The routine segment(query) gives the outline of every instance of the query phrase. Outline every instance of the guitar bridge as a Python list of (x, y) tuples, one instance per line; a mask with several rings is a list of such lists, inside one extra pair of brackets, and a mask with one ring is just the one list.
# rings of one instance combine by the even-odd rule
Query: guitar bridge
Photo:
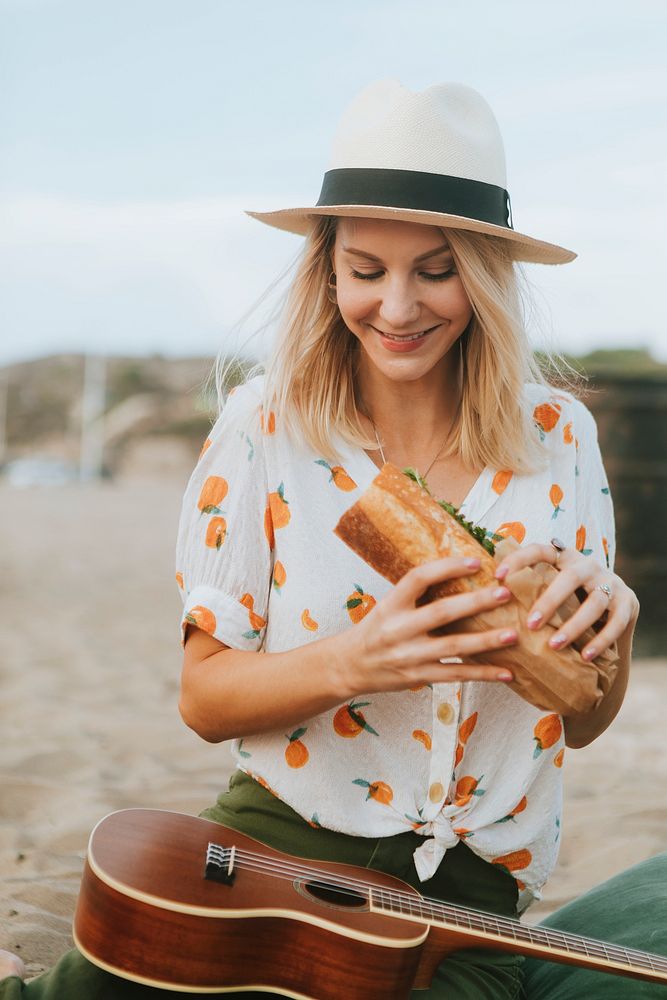
[(205, 879), (227, 885), (233, 885), (236, 875), (234, 868), (236, 846), (229, 848), (210, 842), (207, 847), (204, 877)]

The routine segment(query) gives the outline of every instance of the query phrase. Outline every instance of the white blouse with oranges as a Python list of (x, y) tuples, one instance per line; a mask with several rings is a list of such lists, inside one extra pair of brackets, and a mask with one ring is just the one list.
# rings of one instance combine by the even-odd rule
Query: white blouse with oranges
[[(438, 683), (403, 692), (370, 693), (290, 728), (233, 741), (232, 748), (238, 767), (254, 777), (311, 823), (354, 835), (377, 837), (413, 829), (425, 838), (415, 853), (415, 865), (422, 881), (432, 876), (447, 850), (462, 839), (479, 856), (508, 870), (518, 882), (520, 910), (534, 899), (555, 865), (558, 851), (564, 747), (561, 717), (532, 707), (501, 683)], [(364, 451), (340, 441), (338, 464), (332, 465), (306, 447), (296, 450), (281, 431), (279, 416), (260, 412), (261, 376), (232, 392), (206, 441), (185, 492), (177, 542), (177, 579), (184, 603), (180, 637), (189, 621), (232, 648), (268, 652), (284, 651), (349, 628), (364, 617), (391, 586), (332, 533), (339, 518), (379, 471)], [(513, 536), (520, 542), (547, 542), (554, 536), (614, 569), (614, 511), (599, 448), (595, 421), (586, 406), (569, 394), (530, 383), (524, 389), (551, 463), (544, 471), (527, 477), (486, 467), (459, 508), (466, 518), (484, 526), (491, 537)]]

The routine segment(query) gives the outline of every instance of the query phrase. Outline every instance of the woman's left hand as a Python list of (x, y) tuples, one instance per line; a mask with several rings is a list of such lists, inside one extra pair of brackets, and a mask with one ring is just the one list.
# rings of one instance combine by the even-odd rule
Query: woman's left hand
[[(556, 577), (543, 592), (530, 610), (527, 619), (527, 626), (534, 630), (541, 628), (570, 595), (582, 588), (588, 593), (578, 609), (548, 642), (551, 647), (559, 650), (565, 648), (608, 613), (607, 619), (593, 640), (581, 652), (582, 659), (587, 662), (597, 657), (623, 635), (631, 622), (636, 621), (639, 611), (639, 603), (635, 594), (620, 577), (574, 548), (563, 548), (560, 552), (554, 545), (533, 543), (518, 549), (500, 562), (494, 576), (501, 581), (511, 572), (545, 561), (555, 566), (559, 571)], [(603, 585), (610, 588), (611, 597), (598, 587)]]

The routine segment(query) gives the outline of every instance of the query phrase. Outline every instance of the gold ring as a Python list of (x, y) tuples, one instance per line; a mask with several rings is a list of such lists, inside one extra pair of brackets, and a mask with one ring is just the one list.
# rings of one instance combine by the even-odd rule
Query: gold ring
[(550, 544), (552, 545), (556, 552), (555, 560), (553, 565), (559, 570), (559, 559), (561, 554), (566, 548), (565, 544), (559, 539), (554, 537), (550, 540)]

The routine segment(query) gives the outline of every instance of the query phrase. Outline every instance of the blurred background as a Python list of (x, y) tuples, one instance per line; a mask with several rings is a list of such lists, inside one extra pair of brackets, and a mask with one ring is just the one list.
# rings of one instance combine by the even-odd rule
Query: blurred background
[[(667, 334), (664, 317), (667, 10), (662, 0), (539, 5), (523, 0), (340, 1), (332, 6), (289, 0), (236, 4), (223, 0), (117, 0), (112, 4), (65, 0), (0, 0), (0, 581), (3, 678), (0, 840), (5, 920), (0, 947), (19, 947), (35, 973), (65, 948), (87, 832), (104, 811), (138, 803), (197, 812), (216, 796), (229, 769), (229, 755), (186, 732), (176, 711), (180, 654), (173, 552), (181, 495), (216, 408), (209, 375), (216, 354), (240, 354), (242, 365), (263, 356), (272, 336), (271, 316), (302, 240), (249, 219), (243, 212), (314, 203), (326, 168), (333, 128), (348, 99), (375, 78), (394, 77), (413, 90), (446, 80), (466, 82), (488, 98), (504, 135), (515, 228), (576, 250), (578, 259), (563, 268), (524, 264), (537, 306), (529, 321), (534, 349), (560, 351), (591, 380), (586, 403), (595, 414), (617, 513), (618, 571), (637, 592), (642, 605), (634, 681), (618, 723), (591, 747), (571, 755), (567, 825), (561, 860), (538, 916), (615, 870), (665, 848), (664, 775), (656, 755), (637, 759), (648, 733), (655, 733), (666, 674), (663, 599), (667, 558)], [(640, 778), (651, 804), (639, 816), (635, 799)]]

